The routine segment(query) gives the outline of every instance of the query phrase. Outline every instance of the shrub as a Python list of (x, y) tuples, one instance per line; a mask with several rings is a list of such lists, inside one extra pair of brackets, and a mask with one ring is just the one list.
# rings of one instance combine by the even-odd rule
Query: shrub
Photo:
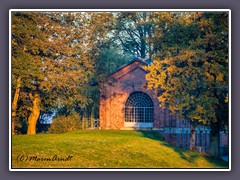
[(69, 116), (65, 116), (61, 115), (62, 116), (56, 116), (58, 117), (54, 118), (49, 129), (48, 128), (48, 133), (63, 133), (76, 130), (78, 129), (82, 129), (82, 124), (80, 115), (75, 112), (72, 112)]

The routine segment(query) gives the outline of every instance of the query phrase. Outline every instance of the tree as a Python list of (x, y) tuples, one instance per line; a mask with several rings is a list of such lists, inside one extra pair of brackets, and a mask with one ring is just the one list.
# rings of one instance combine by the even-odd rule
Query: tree
[[(113, 36), (112, 40), (117, 44), (121, 44), (123, 51), (133, 55), (136, 55), (144, 59), (146, 57), (147, 53), (151, 54), (150, 50), (151, 49), (146, 47), (148, 47), (148, 38), (152, 36), (152, 23), (150, 20), (150, 16), (148, 12), (117, 12), (119, 13), (115, 13), (114, 29), (112, 32)], [(150, 45), (149, 45), (150, 48), (152, 46)]]
[(228, 74), (228, 13), (188, 13), (181, 15), (181, 21), (177, 21), (171, 24), (168, 31), (163, 37), (158, 40), (162, 42), (161, 46), (162, 50), (157, 54), (158, 58), (151, 66), (147, 67), (148, 73), (146, 77), (149, 87), (161, 92), (159, 99), (162, 107), (169, 107), (172, 113), (177, 113), (181, 119), (186, 119), (191, 120), (193, 128), (200, 123), (211, 125), (211, 137), (216, 137), (220, 130), (226, 126), (228, 122)]
[[(74, 14), (64, 13), (34, 13), (14, 12), (12, 15), (12, 75), (13, 83), (12, 92), (15, 92), (12, 106), (15, 113), (17, 108), (22, 113), (18, 115), (28, 119), (28, 127), (27, 134), (36, 134), (36, 123), (40, 115), (40, 111), (50, 107), (50, 108), (67, 105), (71, 105), (75, 103), (85, 106), (91, 101), (88, 91), (89, 86), (88, 85), (91, 78), (92, 70), (92, 65), (88, 51), (78, 42), (80, 42), (86, 39), (82, 38), (86, 35), (85, 24), (81, 25), (74, 23)], [(18, 104), (19, 108), (15, 105)]]
[[(37, 67), (39, 63), (39, 56), (36, 56), (36, 51), (35, 44), (42, 44), (42, 40), (43, 36), (38, 28), (36, 28), (36, 24), (33, 22), (37, 22), (37, 18), (36, 14), (14, 12), (12, 15), (12, 80), (13, 84), (12, 88), (12, 92), (14, 92), (14, 97), (12, 103), (12, 132), (14, 135), (14, 128), (16, 121), (17, 116), (16, 112), (18, 108), (18, 102), (21, 90), (24, 85), (26, 90), (34, 87), (34, 83), (35, 79), (41, 79), (39, 67)], [(20, 116), (25, 113), (21, 112)]]
[(162, 43), (160, 40), (163, 35), (167, 33), (170, 25), (176, 20), (179, 13), (171, 12), (118, 12), (114, 14), (113, 29), (111, 33), (112, 37), (111, 39), (116, 45), (120, 45), (125, 53), (131, 54), (139, 57), (143, 59), (148, 58), (154, 58), (157, 52), (161, 51), (160, 47)]

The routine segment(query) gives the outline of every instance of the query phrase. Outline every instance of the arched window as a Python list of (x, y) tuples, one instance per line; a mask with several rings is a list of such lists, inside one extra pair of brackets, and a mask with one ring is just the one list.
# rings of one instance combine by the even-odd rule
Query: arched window
[(125, 104), (125, 122), (140, 122), (142, 123), (147, 122), (145, 123), (153, 122), (153, 103), (151, 99), (147, 94), (140, 92), (135, 92), (131, 94), (130, 95)]

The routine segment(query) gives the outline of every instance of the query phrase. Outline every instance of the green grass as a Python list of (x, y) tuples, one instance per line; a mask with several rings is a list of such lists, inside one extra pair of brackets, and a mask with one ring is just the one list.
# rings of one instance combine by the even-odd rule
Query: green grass
[[(131, 131), (109, 130), (82, 130), (63, 134), (49, 134), (27, 135), (16, 135), (12, 137), (12, 168), (228, 168), (228, 163), (223, 161), (214, 159), (194, 152), (184, 150), (170, 145), (162, 140), (163, 138), (157, 132), (151, 131)], [(51, 158), (56, 155), (60, 158), (66, 158), (70, 155), (73, 156), (71, 160), (67, 161), (61, 161), (33, 160), (29, 161), (30, 156), (36, 156), (39, 158)], [(23, 157), (22, 161), (18, 160), (21, 156)]]

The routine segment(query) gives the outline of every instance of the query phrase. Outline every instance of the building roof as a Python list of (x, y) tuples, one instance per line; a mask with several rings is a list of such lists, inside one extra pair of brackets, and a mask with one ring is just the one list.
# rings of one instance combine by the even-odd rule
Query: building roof
[(126, 64), (118, 68), (107, 76), (110, 76), (114, 74), (127, 66), (128, 66), (137, 61), (145, 65), (148, 65), (152, 63), (152, 61), (153, 60), (149, 59), (144, 60), (136, 57), (134, 58)]

